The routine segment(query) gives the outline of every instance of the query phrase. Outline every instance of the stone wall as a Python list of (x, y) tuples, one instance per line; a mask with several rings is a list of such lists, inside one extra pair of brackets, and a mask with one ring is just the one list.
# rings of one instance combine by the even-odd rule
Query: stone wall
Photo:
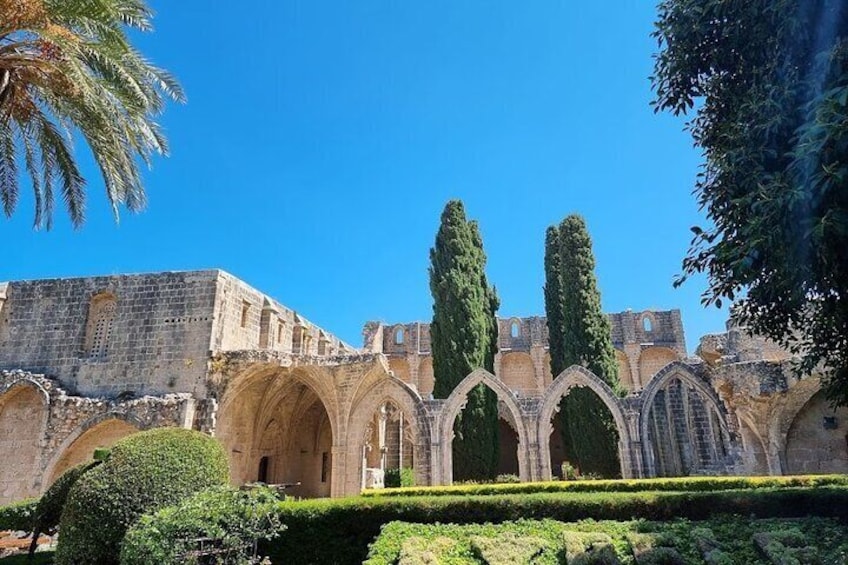
[[(686, 346), (680, 310), (652, 311), (635, 312), (629, 311), (609, 315), (612, 339), (617, 352), (620, 381), (626, 390), (640, 391), (651, 376), (669, 363), (686, 357)], [(539, 395), (552, 380), (548, 350), (548, 331), (545, 317), (499, 318), (498, 352), (495, 362), (495, 374), (521, 396)], [(384, 324), (372, 321), (367, 323), (363, 331), (365, 339), (364, 350), (384, 353), (389, 357), (391, 366), (398, 368), (401, 378), (413, 385), (426, 399), (432, 390), (429, 324), (420, 322), (393, 324)]]
[[(67, 468), (91, 458), (94, 447), (108, 446), (132, 431), (163, 426), (191, 427), (194, 417), (194, 398), (188, 394), (173, 394), (156, 397), (150, 396), (125, 400), (69, 395), (59, 382), (41, 375), (19, 371), (0, 371), (0, 449), (3, 454), (3, 464), (0, 468), (0, 505), (23, 498), (40, 494)], [(121, 421), (125, 426), (118, 426), (118, 434), (115, 426), (108, 425), (113, 421)]]
[(54, 376), (68, 389), (83, 395), (98, 395), (191, 393), (198, 398), (206, 397), (205, 380), (210, 352), (247, 349), (266, 349), (306, 355), (332, 356), (354, 351), (352, 347), (224, 271), (201, 271), (13, 282), (0, 284), (0, 368), (22, 369)]
[(290, 485), (297, 496), (353, 495), (367, 484), (377, 484), (387, 465), (411, 465), (419, 485), (451, 483), (453, 423), (473, 387), (483, 384), (497, 393), (504, 440), (502, 468), (529, 480), (549, 479), (562, 463), (562, 449), (557, 445), (556, 412), (562, 398), (576, 387), (587, 387), (601, 398), (617, 425), (622, 477), (688, 474), (783, 474), (793, 472), (844, 472), (848, 466), (848, 411), (830, 409), (822, 397), (818, 377), (800, 378), (791, 371), (789, 356), (774, 344), (731, 326), (728, 333), (704, 338), (699, 349), (702, 359), (688, 359), (679, 311), (626, 312), (610, 315), (620, 375), (629, 394), (622, 398), (583, 367), (573, 367), (551, 376), (545, 318), (502, 318), (494, 374), (475, 369), (446, 399), (432, 399), (434, 381), (428, 324), (365, 325), (365, 350), (358, 351), (256, 289), (221, 271), (0, 283), (0, 366), (27, 370), (0, 371), (0, 450), (6, 458), (0, 469), (0, 503), (39, 494), (66, 469), (89, 458), (95, 447), (109, 445), (132, 432), (156, 426), (192, 427), (215, 435), (229, 454), (233, 481), (239, 484), (261, 478)]
[[(13, 282), (8, 283), (0, 324), (0, 368), (19, 368), (54, 376), (68, 389), (84, 395), (113, 396), (126, 392), (140, 395), (190, 392), (201, 396), (212, 327), (217, 275), (216, 271), (193, 272)], [(91, 306), (99, 297), (114, 300), (114, 314), (101, 329), (100, 343), (109, 345), (105, 353), (86, 350), (95, 326), (89, 316)]]

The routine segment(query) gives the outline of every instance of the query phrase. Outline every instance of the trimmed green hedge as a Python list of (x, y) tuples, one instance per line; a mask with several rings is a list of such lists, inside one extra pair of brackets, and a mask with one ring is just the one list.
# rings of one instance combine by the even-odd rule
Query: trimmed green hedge
[(454, 524), (430, 524), (426, 525), (401, 522), (392, 522), (385, 525), (377, 539), (371, 544), (365, 565), (395, 565), (402, 555), (409, 560), (420, 560), (423, 564), (428, 557), (439, 558), (430, 562), (469, 563), (477, 564), (488, 548), (479, 538), (489, 541), (506, 541), (506, 547), (490, 553), (500, 553), (498, 561), (515, 565), (529, 562), (528, 552), (533, 559), (532, 563), (539, 565), (559, 565), (559, 558), (564, 546), (562, 533), (567, 524), (551, 520), (534, 521), (522, 520), (495, 525), (491, 524), (458, 525)]
[(145, 515), (128, 530), (122, 545), (120, 561), (122, 565), (181, 565), (187, 561), (186, 555), (199, 548), (198, 539), (205, 539), (226, 557), (225, 563), (248, 563), (254, 548), (254, 542), (259, 539), (272, 539), (286, 528), (280, 522), (275, 506), (278, 501), (275, 490), (265, 487), (258, 487), (247, 491), (226, 487), (217, 487), (199, 493), (177, 505), (164, 508), (151, 515)]
[(548, 520), (522, 520), (497, 524), (421, 524), (393, 522), (386, 525), (370, 548), (365, 565), (394, 565), (402, 559), (409, 563), (444, 563), (474, 565), (481, 563), (516, 565), (531, 563), (555, 565), (562, 562), (563, 553), (568, 563), (632, 563), (634, 550), (640, 553), (639, 563), (705, 563), (704, 553), (709, 552), (708, 564), (729, 565), (766, 562), (751, 541), (754, 536), (764, 536), (773, 541), (772, 553), (778, 554), (784, 563), (800, 563), (795, 557), (806, 556), (802, 563), (843, 563), (848, 552), (848, 533), (843, 522), (825, 518), (775, 519), (754, 520), (738, 516), (717, 518), (696, 522), (677, 520), (669, 522), (632, 521), (622, 522), (589, 520), (571, 523)]
[(562, 481), (489, 484), (471, 484), (448, 486), (372, 489), (363, 491), (362, 496), (370, 497), (433, 496), (522, 494), (568, 492), (633, 492), (656, 491), (686, 491), (693, 492), (746, 489), (829, 486), (848, 486), (848, 475), (801, 475), (793, 476), (738, 477), (714, 476), (647, 479)]
[(393, 521), (424, 523), (455, 523), (460, 524), (513, 521), (521, 519), (552, 519), (569, 522), (588, 518), (625, 521), (639, 518), (664, 521), (679, 518), (700, 520), (723, 514), (764, 517), (826, 516), (848, 519), (848, 487), (821, 487), (715, 491), (709, 492), (575, 493), (540, 493), (525, 495), (402, 497), (361, 497), (345, 499), (284, 502), (278, 506), (281, 520), (288, 528), (279, 538), (269, 543), (264, 550), (275, 562), (296, 563), (360, 563), (365, 560), (368, 546), (375, 538), (383, 525)]
[(115, 444), (108, 460), (83, 475), (71, 489), (60, 522), (60, 534), (55, 559), (56, 565), (103, 564), (117, 564), (124, 532), (142, 515), (178, 503), (195, 493), (209, 487), (228, 484), (228, 464), (226, 455), (220, 443), (210, 436), (199, 432), (177, 428), (160, 428), (130, 435)]
[(35, 522), (36, 508), (38, 504), (38, 499), (28, 499), (5, 506), (0, 507), (0, 530), (27, 531), (32, 531)]

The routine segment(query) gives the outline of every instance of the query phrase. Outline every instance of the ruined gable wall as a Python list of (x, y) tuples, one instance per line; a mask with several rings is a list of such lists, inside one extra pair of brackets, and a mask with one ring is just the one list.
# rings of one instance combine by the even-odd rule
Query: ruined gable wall
[(355, 349), (321, 328), (313, 324), (295, 312), (226, 272), (217, 271), (217, 292), (215, 300), (215, 320), (210, 350), (217, 351), (266, 350), (303, 355), (328, 356), (351, 354)]
[[(202, 397), (212, 325), (217, 271), (202, 271), (11, 282), (7, 285), (5, 302), (0, 313), (0, 368), (23, 369), (55, 376), (68, 389), (85, 396), (113, 396), (129, 391), (137, 395), (188, 392)], [(115, 303), (114, 315), (107, 336), (100, 336), (101, 342), (108, 345), (101, 356), (93, 357), (87, 349), (87, 331), (91, 331), (89, 316), (92, 299), (98, 296), (111, 296)]]
[[(640, 312), (627, 311), (608, 315), (611, 325), (611, 335), (619, 363), (619, 375), (623, 385), (631, 391), (641, 390), (655, 373), (669, 363), (686, 357), (686, 345), (680, 310), (647, 310)], [(548, 352), (548, 330), (545, 316), (499, 318), (498, 354), (495, 361), (495, 374), (522, 395), (540, 395), (552, 379)], [(430, 344), (429, 323), (381, 324), (377, 322), (368, 322), (365, 327), (366, 347), (369, 351), (385, 353), (395, 367), (402, 365), (406, 380), (426, 396), (429, 390)], [(520, 353), (526, 358), (520, 363), (514, 362)]]

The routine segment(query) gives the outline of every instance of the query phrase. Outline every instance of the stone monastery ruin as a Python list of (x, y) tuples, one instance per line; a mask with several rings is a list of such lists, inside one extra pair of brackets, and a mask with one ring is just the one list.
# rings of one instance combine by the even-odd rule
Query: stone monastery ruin
[(791, 373), (789, 355), (765, 340), (749, 336), (737, 328), (701, 339), (697, 357), (687, 357), (680, 311), (625, 312), (611, 315), (621, 380), (629, 393), (621, 399), (589, 371), (575, 366), (558, 375), (550, 375), (545, 318), (502, 318), (495, 375), (481, 369), (469, 374), (448, 399), (432, 400), (433, 376), (428, 324), (365, 324), (363, 349), (353, 347), (224, 271), (203, 271), (0, 283), (0, 505), (43, 492), (64, 470), (89, 458), (95, 447), (106, 446), (137, 430), (160, 426), (180, 426), (205, 431), (217, 437), (229, 452), (233, 482), (292, 483), (291, 494), (307, 497), (343, 496), (381, 484), (384, 469), (410, 467), (420, 485), (452, 483), (452, 428), (469, 390), (481, 382), (498, 394), (501, 419), (501, 472), (518, 474), (522, 480), (545, 480), (558, 473), (562, 457), (555, 415), (560, 399), (574, 387), (589, 387), (604, 401), (617, 423), (622, 477), (641, 477), (704, 474), (772, 474), (848, 472), (848, 409), (831, 409), (815, 375), (800, 380)]

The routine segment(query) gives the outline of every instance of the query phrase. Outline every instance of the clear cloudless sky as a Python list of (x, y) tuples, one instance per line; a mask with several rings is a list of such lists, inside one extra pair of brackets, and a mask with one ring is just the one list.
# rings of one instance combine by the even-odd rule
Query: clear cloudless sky
[(364, 321), (427, 321), (432, 316), (427, 267), (440, 213), (447, 199), (462, 198), (471, 217), (479, 220), (488, 257), (488, 276), (501, 295), (501, 316), (543, 315), (543, 245), (545, 228), (573, 211), (585, 215), (593, 240), (605, 311), (681, 308), (690, 352), (702, 334), (723, 330), (726, 312), (701, 307), (704, 279), (692, 279), (681, 289), (671, 288), (690, 240), (689, 226), (704, 222), (691, 191), (700, 160), (681, 119), (652, 112), (650, 78), (656, 42), (650, 37), (656, 7), (646, 0), (623, 0), (614, 3), (578, 1), (432, 0), (417, 2), (394, 0), (242, 0), (238, 2), (154, 0), (156, 32), (137, 36), (137, 44), (151, 60), (177, 74), (188, 94), (188, 105), (170, 105), (161, 120), (171, 141), (172, 156), (158, 159), (145, 175), (150, 205), (141, 215), (123, 212), (117, 225), (107, 205), (102, 182), (83, 146), (76, 146), (90, 186), (85, 228), (74, 232), (59, 202), (53, 231), (33, 231), (29, 184), (13, 220), (0, 220), (3, 248), (0, 281), (218, 267), (230, 272), (358, 347)]

